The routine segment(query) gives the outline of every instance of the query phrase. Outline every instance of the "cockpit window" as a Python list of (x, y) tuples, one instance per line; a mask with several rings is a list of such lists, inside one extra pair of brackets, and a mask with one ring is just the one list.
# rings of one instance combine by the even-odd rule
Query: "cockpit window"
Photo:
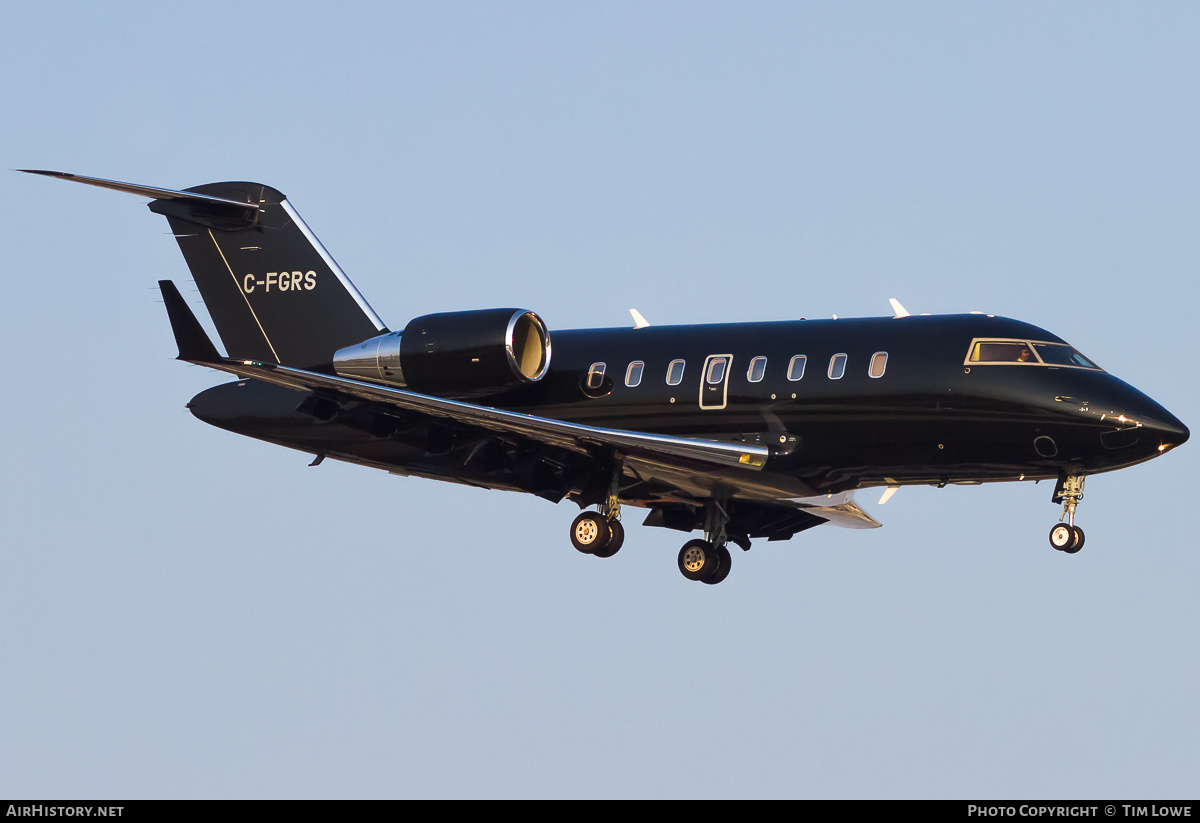
[(1094, 369), (1100, 368), (1071, 347), (1064, 345), (1034, 343), (1034, 349), (1043, 362), (1049, 365), (1078, 367)]
[(1078, 368), (1100, 370), (1097, 366), (1069, 345), (1058, 343), (1007, 339), (983, 340), (976, 339), (972, 342), (965, 365), (980, 364), (1008, 364)]
[(975, 363), (1012, 363), (1037, 362), (1032, 353), (1032, 346), (1026, 342), (1013, 341), (1009, 342), (991, 341), (993, 342), (977, 342), (971, 352), (969, 361)]

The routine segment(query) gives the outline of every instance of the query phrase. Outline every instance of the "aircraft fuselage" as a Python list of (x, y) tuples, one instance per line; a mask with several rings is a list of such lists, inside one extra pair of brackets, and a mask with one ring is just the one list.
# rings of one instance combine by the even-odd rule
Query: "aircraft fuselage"
[(1188, 428), (1152, 399), (1103, 370), (1054, 334), (1027, 323), (989, 315), (911, 316), (892, 300), (897, 317), (663, 327), (606, 329), (548, 332), (541, 318), (526, 309), (494, 308), (418, 316), (399, 331), (390, 331), (280, 191), (260, 183), (229, 181), (179, 191), (36, 169), (37, 174), (152, 198), (149, 209), (166, 217), (227, 352), (221, 355), (172, 281), (159, 281), (181, 359), (237, 376), (240, 380), (200, 392), (188, 406), (198, 418), (222, 428), (314, 454), (412, 475), (572, 501), (585, 509), (571, 524), (571, 544), (585, 554), (609, 558), (623, 545), (622, 505), (650, 509), (644, 523), (705, 534), (681, 547), (677, 565), (686, 578), (711, 584), (724, 580), (732, 564), (727, 542), (749, 549), (751, 539), (785, 540), (822, 522), (857, 529), (881, 525), (850, 498), (856, 488), (888, 486), (882, 501), (901, 485), (1056, 479), (1052, 499), (1064, 508), (1048, 539), (1054, 549), (1073, 554), (1084, 546), (1084, 530), (1073, 521), (1086, 476), (1140, 463), (1184, 443)]
[[(593, 426), (768, 445), (775, 451), (763, 473), (797, 479), (816, 494), (880, 485), (967, 483), (1058, 477), (1061, 473), (1094, 474), (1142, 462), (1186, 441), (1187, 427), (1156, 402), (1114, 376), (1098, 369), (1027, 362), (969, 363), (968, 356), (973, 340), (1000, 339), (1065, 343), (1060, 338), (1033, 325), (1001, 317), (973, 314), (561, 331), (552, 332), (553, 358), (542, 381), (474, 401), (495, 407)], [(395, 433), (354, 422), (352, 411), (324, 422), (297, 408), (301, 394), (263, 387), (250, 410), (226, 387), (217, 387), (198, 396), (190, 406), (198, 416), (224, 428), (297, 448), (398, 470), (427, 474), (440, 462), (419, 433), (410, 448), (380, 444)], [(712, 383), (706, 366), (719, 356), (727, 358), (721, 379)], [(802, 373), (792, 365), (798, 356), (805, 358)], [(233, 402), (238, 414), (219, 408)]]

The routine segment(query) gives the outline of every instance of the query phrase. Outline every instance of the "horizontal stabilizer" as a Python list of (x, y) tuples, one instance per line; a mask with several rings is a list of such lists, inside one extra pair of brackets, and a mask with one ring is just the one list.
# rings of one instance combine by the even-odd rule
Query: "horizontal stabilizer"
[(162, 279), (159, 284), (179, 351), (177, 359), (197, 363), (214, 363), (223, 359), (172, 281)]
[(225, 208), (241, 216), (251, 216), (260, 211), (260, 206), (256, 203), (234, 200), (191, 192), (172, 190), (84, 176), (64, 172), (44, 170), (20, 169), (18, 171), (50, 177), (129, 193), (154, 199), (183, 201), (187, 203), (212, 207)]
[[(330, 371), (334, 352), (387, 331), (382, 322), (282, 193), (266, 185), (244, 181), (210, 183), (179, 191), (53, 171), (21, 169), (27, 173), (149, 197), (148, 210), (166, 217), (226, 352), (232, 357)], [(185, 320), (187, 308), (183, 301), (174, 301), (163, 291), (172, 314), (182, 351), (206, 355), (192, 359), (207, 359), (212, 343), (192, 332), (202, 332), (201, 326)]]

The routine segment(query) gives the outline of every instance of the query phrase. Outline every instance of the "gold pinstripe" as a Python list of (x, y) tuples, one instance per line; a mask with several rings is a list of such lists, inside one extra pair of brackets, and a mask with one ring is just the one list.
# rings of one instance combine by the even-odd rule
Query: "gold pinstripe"
[(245, 303), (273, 354), (277, 363), (281, 364), (281, 361), (268, 336), (262, 326), (240, 285), (227, 260), (215, 238), (211, 228), (208, 233), (232, 278), (236, 289), (243, 298)]

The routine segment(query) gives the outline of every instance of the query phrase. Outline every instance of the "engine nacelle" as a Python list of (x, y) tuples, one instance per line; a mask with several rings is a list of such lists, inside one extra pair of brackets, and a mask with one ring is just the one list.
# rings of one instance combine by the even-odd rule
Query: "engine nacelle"
[(551, 350), (549, 334), (543, 322), (534, 312), (520, 309), (490, 309), (427, 315), (413, 319), (402, 332), (391, 332), (336, 351), (333, 363), (337, 375), (369, 380), (436, 394), (469, 395), (489, 393), (540, 380), (549, 369)]

